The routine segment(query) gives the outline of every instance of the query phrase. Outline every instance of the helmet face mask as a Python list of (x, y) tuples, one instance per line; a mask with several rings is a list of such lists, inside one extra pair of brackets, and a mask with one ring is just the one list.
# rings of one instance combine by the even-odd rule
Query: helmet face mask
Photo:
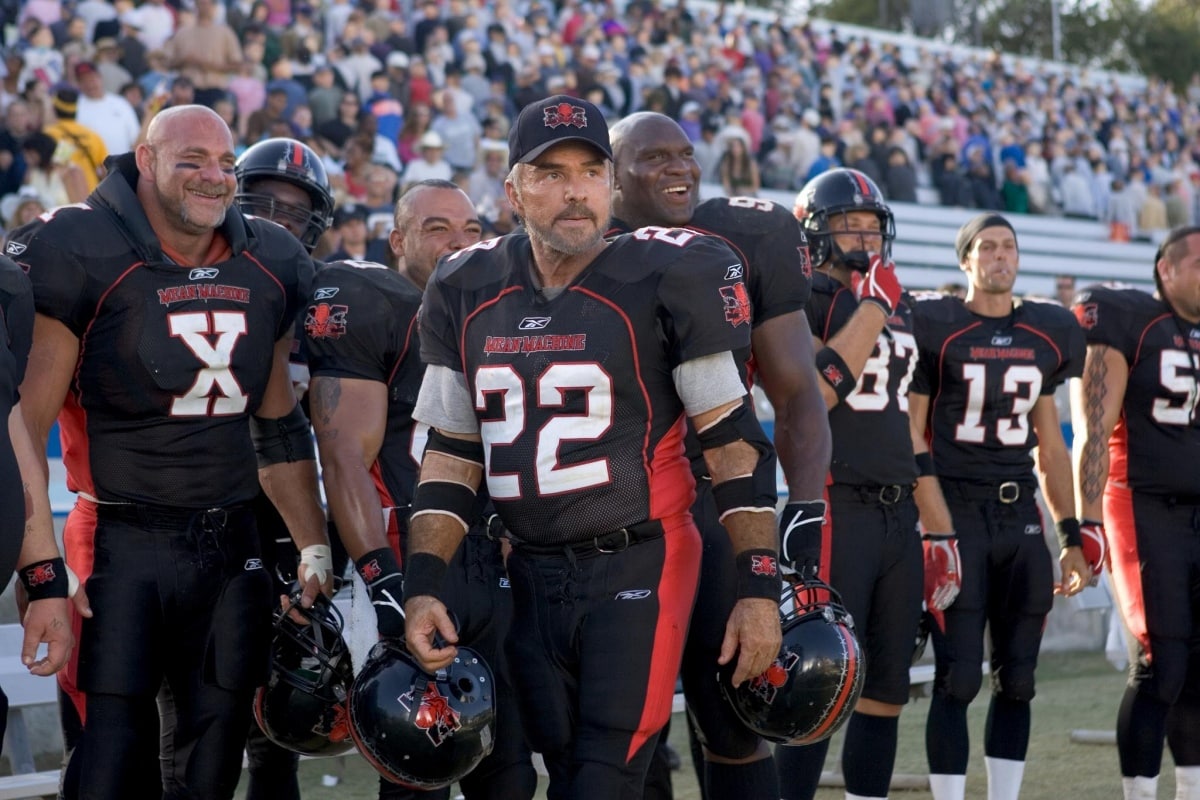
[(830, 221), (841, 215), (856, 211), (873, 212), (879, 220), (879, 234), (883, 237), (878, 253), (885, 262), (891, 259), (891, 247), (896, 235), (894, 217), (879, 188), (870, 177), (856, 170), (839, 168), (822, 173), (807, 183), (796, 197), (794, 212), (808, 236), (813, 265), (819, 267), (827, 263), (838, 264), (864, 272), (869, 268), (870, 251), (842, 251), (835, 239), (835, 235), (857, 233), (845, 225), (842, 230), (834, 230)]
[(864, 673), (864, 658), (853, 630), (853, 622), (834, 589), (819, 581), (811, 581), (796, 585), (785, 584), (780, 607), (783, 641), (779, 655), (765, 672), (736, 687), (730, 685), (733, 663), (721, 669), (718, 678), (721, 688), (737, 715), (748, 728), (769, 741), (790, 745), (812, 744), (830, 737), (848, 720), (861, 692)]
[[(254, 716), (266, 736), (281, 747), (306, 755), (319, 756), (341, 755), (354, 748), (348, 731), (345, 705), (354, 676), (351, 656), (342, 636), (343, 621), (337, 608), (321, 594), (307, 610), (301, 607), (295, 594), (290, 612), (277, 612), (274, 638), (271, 647), (272, 667), (267, 685), (255, 691)], [(296, 622), (292, 614), (302, 617), (303, 622)]]
[(356, 744), (367, 761), (387, 780), (412, 789), (429, 790), (448, 786), (469, 773), (493, 749), (495, 729), (495, 683), (490, 668), (474, 650), (460, 646), (455, 660), (449, 667), (432, 675), (424, 671), (399, 641), (384, 640), (376, 644), (354, 684), (349, 701), (349, 728)]
[[(311, 253), (321, 236), (332, 224), (334, 200), (325, 168), (316, 152), (301, 142), (285, 138), (273, 138), (256, 143), (247, 149), (236, 162), (235, 169), (239, 190), (236, 200), (242, 212), (280, 222), (292, 231)], [(311, 211), (286, 203), (279, 202), (274, 196), (263, 192), (255, 192), (255, 182), (267, 179), (282, 181), (292, 184), (307, 193), (311, 202)]]

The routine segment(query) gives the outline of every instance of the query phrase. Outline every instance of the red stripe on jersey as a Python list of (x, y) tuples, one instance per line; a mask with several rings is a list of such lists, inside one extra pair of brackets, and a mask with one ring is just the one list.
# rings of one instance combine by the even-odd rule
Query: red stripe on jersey
[(1117, 603), (1129, 632), (1136, 638), (1147, 655), (1152, 658), (1145, 610), (1141, 568), (1134, 517), (1132, 490), (1122, 485), (1115, 485), (1111, 475), (1104, 494), (1103, 508), (1113, 587)]
[(627, 764), (643, 746), (659, 732), (669, 719), (673, 702), (675, 685), (698, 581), (702, 544), (699, 533), (690, 515), (682, 514), (663, 519), (665, 553), (663, 557), (663, 569), (657, 589), (658, 613), (648, 679), (647, 692), (638, 726), (631, 739), (626, 757)]
[(1133, 361), (1129, 366), (1130, 372), (1140, 362), (1145, 341), (1151, 330), (1155, 326), (1161, 321), (1172, 318), (1172, 314), (1162, 314), (1148, 321), (1140, 335), (1134, 353)]
[(461, 328), (459, 344), (459, 354), (462, 364), (462, 371), (468, 382), (469, 386), (473, 385), (473, 379), (470, 372), (467, 357), (467, 331), (473, 318), (497, 303), (507, 294), (521, 291), (521, 286), (509, 286), (490, 300), (480, 303), (464, 320)]
[[(94, 542), (97, 520), (95, 503), (82, 498), (78, 498), (65, 523), (63, 534), (65, 562), (83, 583), (92, 575), (94, 561)], [(74, 605), (70, 603), (69, 610), (72, 631), (77, 644), (65, 666), (56, 675), (59, 686), (71, 701), (82, 724), (86, 719), (86, 696), (78, 687), (78, 672), (82, 619)]]
[(1036, 328), (1024, 323), (1018, 323), (1013, 327), (1029, 331), (1042, 339), (1055, 351), (1060, 366), (1063, 362), (1063, 356), (1061, 350), (1055, 342), (1044, 332)]

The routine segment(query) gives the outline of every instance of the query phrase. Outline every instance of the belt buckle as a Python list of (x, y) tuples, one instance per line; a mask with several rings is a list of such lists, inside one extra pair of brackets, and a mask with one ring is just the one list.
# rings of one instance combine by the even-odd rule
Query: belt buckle
[(631, 539), (630, 534), (627, 528), (623, 528), (613, 533), (619, 533), (623, 535), (623, 541), (619, 543), (619, 546), (609, 547), (601, 546), (601, 540), (613, 535), (609, 534), (602, 537), (598, 536), (593, 538), (593, 542), (596, 550), (601, 553), (610, 554), (621, 552), (627, 549), (631, 543)]
[(878, 498), (879, 502), (884, 505), (893, 505), (899, 502), (902, 498), (903, 490), (900, 485), (888, 485), (880, 487)]
[(1007, 481), (1000, 484), (998, 488), (998, 496), (999, 502), (1006, 504), (1010, 504), (1014, 503), (1019, 499), (1021, 491), (1020, 486), (1016, 481)]

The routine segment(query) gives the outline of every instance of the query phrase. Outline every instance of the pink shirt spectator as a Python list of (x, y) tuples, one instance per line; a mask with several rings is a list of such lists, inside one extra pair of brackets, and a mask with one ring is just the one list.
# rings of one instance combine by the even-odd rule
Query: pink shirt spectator
[(47, 26), (62, 20), (62, 5), (60, 0), (28, 0), (21, 11), (19, 22), (31, 17), (37, 19)]
[(266, 88), (263, 82), (252, 75), (239, 74), (234, 76), (230, 79), (228, 89), (234, 95), (238, 110), (239, 119), (245, 121), (252, 112), (263, 108), (266, 98)]

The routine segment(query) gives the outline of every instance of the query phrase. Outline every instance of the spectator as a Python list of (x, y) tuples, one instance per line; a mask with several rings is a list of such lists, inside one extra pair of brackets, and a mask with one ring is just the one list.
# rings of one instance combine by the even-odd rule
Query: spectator
[(1139, 235), (1154, 241), (1168, 230), (1166, 206), (1162, 198), (1162, 186), (1157, 182), (1151, 182), (1146, 187), (1147, 193), (1139, 211), (1138, 220)]
[(447, 90), (440, 94), (439, 113), (432, 121), (430, 129), (439, 135), (445, 148), (443, 157), (453, 170), (469, 172), (476, 166), (478, 145), (482, 130), (478, 121), (472, 113), (462, 111), (453, 93)]
[(1074, 160), (1064, 163), (1060, 189), (1062, 196), (1062, 204), (1064, 216), (1072, 218), (1085, 219), (1097, 219), (1097, 214), (1094, 205), (1094, 197), (1088, 177), (1081, 173)]
[(1138, 223), (1138, 209), (1133, 196), (1121, 177), (1114, 178), (1107, 208), (1102, 220), (1108, 223), (1109, 229), (1109, 240), (1117, 242), (1129, 242), (1137, 231)]
[(791, 158), (790, 163), (794, 178), (791, 188), (798, 190), (805, 181), (814, 163), (821, 154), (821, 137), (817, 129), (820, 123), (820, 115), (817, 110), (809, 108), (801, 116), (801, 123), (792, 136)]
[(327, 64), (321, 64), (314, 68), (312, 76), (312, 85), (307, 94), (307, 103), (312, 113), (314, 129), (318, 128), (326, 122), (337, 118), (340, 104), (345, 93), (344, 89), (336, 85), (334, 69)]
[(915, 169), (906, 151), (902, 147), (894, 146), (889, 151), (887, 157), (887, 165), (884, 175), (884, 189), (889, 202), (918, 203), (917, 189), (918, 177)]
[(939, 201), (942, 206), (969, 208), (973, 207), (973, 199), (970, 184), (964, 175), (959, 171), (957, 156), (954, 152), (946, 152), (941, 155), (940, 160), (935, 161), (932, 172), (933, 182), (939, 193)]
[(356, 93), (351, 91), (344, 91), (340, 99), (337, 110), (337, 117), (317, 124), (315, 128), (315, 133), (334, 154), (342, 154), (347, 143), (357, 130), (361, 107), (360, 101)]
[(39, 194), (31, 187), (24, 187), (17, 193), (6, 195), (0, 201), (0, 221), (7, 230), (13, 230), (32, 221), (40, 214), (52, 208), (56, 205)]
[(405, 167), (401, 182), (401, 193), (411, 185), (419, 181), (432, 179), (451, 180), (453, 176), (453, 168), (443, 157), (444, 143), (441, 137), (436, 131), (430, 130), (423, 135), (418, 143), (421, 157), (408, 163)]
[(286, 115), (288, 104), (288, 95), (285, 89), (277, 86), (266, 93), (266, 105), (250, 113), (246, 122), (245, 139), (248, 144), (253, 144), (265, 139), (273, 123), (287, 120)]
[(717, 140), (719, 126), (708, 120), (701, 123), (700, 139), (693, 143), (694, 149), (694, 157), (700, 168), (702, 176), (707, 176), (709, 180), (713, 180), (718, 174), (718, 165), (724, 152)]
[(108, 153), (104, 141), (99, 134), (76, 120), (79, 98), (79, 91), (65, 86), (56, 92), (51, 105), (53, 121), (44, 127), (44, 132), (55, 139), (58, 144), (54, 152), (54, 162), (61, 165), (69, 163), (76, 165), (81, 173), (88, 192), (94, 189), (105, 173), (103, 165)]
[(1167, 185), (1166, 197), (1164, 199), (1168, 229), (1180, 228), (1189, 224), (1190, 212), (1190, 204), (1184, 194), (1185, 190), (1183, 179), (1177, 174), (1172, 176)]
[(241, 46), (232, 28), (216, 17), (216, 0), (195, 0), (195, 18), (191, 25), (183, 26), (163, 46), (167, 53), (169, 66), (191, 79), (195, 92), (195, 102), (210, 106), (215, 99), (226, 92), (231, 78), (240, 68), (243, 59)]
[(1026, 185), (1029, 196), (1030, 209), (1032, 213), (1045, 214), (1051, 211), (1051, 183), (1049, 166), (1042, 154), (1043, 150), (1041, 142), (1031, 141), (1025, 147), (1025, 163)]
[(467, 194), (483, 218), (491, 220), (496, 218), (496, 204), (505, 197), (504, 184), (508, 172), (507, 163), (508, 146), (504, 141), (484, 140), (481, 147), (482, 155), (480, 164), (472, 171), (467, 183)]
[(433, 116), (430, 105), (418, 104), (411, 107), (402, 127), (398, 142), (398, 150), (401, 160), (405, 165), (420, 158), (419, 140), (429, 131)]
[(351, 202), (339, 205), (334, 214), (333, 230), (339, 241), (338, 248), (324, 259), (326, 263), (349, 260), (356, 261), (372, 261), (378, 263), (387, 263), (388, 259), (386, 240), (371, 238), (367, 225), (368, 211), (364, 205)]
[(1000, 191), (1004, 210), (1008, 212), (1025, 214), (1029, 212), (1030, 207), (1028, 187), (1026, 181), (1026, 175), (1015, 160), (1007, 160), (1003, 163), (1004, 179)]
[(878, 164), (870, 155), (870, 148), (865, 143), (857, 142), (846, 147), (846, 166), (867, 175), (875, 184), (880, 185), (884, 183), (883, 176)]
[(824, 172), (842, 166), (841, 162), (837, 155), (838, 141), (833, 135), (827, 134), (821, 137), (820, 153), (811, 165), (808, 173), (805, 177), (805, 182), (809, 181)]
[(145, 0), (140, 5), (128, 9), (122, 16), (122, 21), (136, 26), (137, 38), (150, 51), (162, 49), (174, 34), (176, 22), (175, 14), (167, 4), (166, 0)]
[(761, 188), (759, 169), (756, 159), (751, 155), (747, 139), (738, 135), (731, 135), (726, 139), (724, 151), (718, 164), (717, 171), (726, 196), (756, 196)]
[(87, 195), (85, 178), (80, 166), (70, 161), (55, 161), (56, 140), (48, 134), (38, 131), (25, 138), (22, 144), (23, 157), (26, 164), (24, 180), (20, 191), (42, 199), (45, 206), (52, 207), (83, 201)]
[(95, 63), (83, 62), (76, 66), (75, 74), (80, 90), (77, 107), (77, 119), (80, 124), (93, 130), (102, 138), (110, 156), (132, 151), (140, 135), (141, 125), (135, 110), (124, 97), (110, 92), (106, 89), (102, 75)]
[(121, 88), (133, 80), (131, 73), (120, 62), (122, 55), (122, 50), (116, 39), (111, 37), (105, 37), (96, 41), (94, 65), (99, 72), (105, 92), (116, 95), (120, 92)]

